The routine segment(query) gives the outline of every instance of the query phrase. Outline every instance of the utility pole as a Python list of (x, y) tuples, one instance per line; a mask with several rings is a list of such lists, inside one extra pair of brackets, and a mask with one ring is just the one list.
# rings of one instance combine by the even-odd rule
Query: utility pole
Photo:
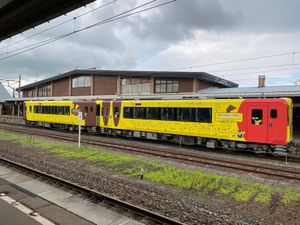
[(19, 85), (18, 90), (19, 94), (18, 97), (21, 98), (21, 89), (20, 91), (21, 85), (21, 75), (19, 75), (19, 82), (17, 83), (19, 83), (18, 87)]

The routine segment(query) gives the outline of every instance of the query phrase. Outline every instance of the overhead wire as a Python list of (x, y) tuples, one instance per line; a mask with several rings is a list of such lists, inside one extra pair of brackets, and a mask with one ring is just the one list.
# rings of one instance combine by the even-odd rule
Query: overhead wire
[[(52, 38), (39, 42), (35, 44), (23, 47), (13, 51), (19, 51), (17, 53), (4, 57), (0, 58), (0, 61), (7, 59), (26, 52), (43, 46), (59, 40), (75, 34), (86, 30), (91, 28), (109, 23), (118, 20), (131, 16), (160, 7), (174, 2), (178, 0), (170, 0), (166, 2), (162, 3), (134, 12), (131, 12), (144, 7), (157, 1), (158, 0), (153, 0), (151, 1), (150, 1), (135, 7), (129, 10), (127, 10), (123, 12), (108, 18), (93, 24), (66, 34)], [(26, 50), (21, 51), (18, 50), (23, 49), (24, 49)]]
[(293, 66), (298, 65), (300, 65), (299, 63), (294, 63), (290, 64), (284, 64), (276, 65), (260, 66), (252, 67), (236, 68), (231, 69), (217, 70), (209, 70), (205, 72), (215, 73), (222, 72), (238, 71), (243, 70), (241, 71), (246, 70), (261, 69), (268, 68), (285, 67)]
[(46, 32), (54, 29), (58, 27), (68, 23), (77, 19), (93, 12), (97, 10), (101, 9), (114, 3), (118, 1), (119, 0), (113, 0), (109, 2), (99, 6), (84, 13), (80, 14), (79, 15), (74, 17), (71, 19), (66, 20), (53, 26), (36, 33), (24, 38), (23, 39), (10, 44), (5, 45), (7, 46), (0, 47), (0, 50), (5, 49), (11, 46), (13, 46), (20, 43), (30, 39), (31, 38), (39, 35)]
[[(294, 75), (291, 77), (282, 76), (282, 73), (280, 76), (276, 76), (268, 78), (267, 81), (271, 81), (277, 79), (291, 79), (300, 78), (300, 74), (298, 75)], [(252, 80), (256, 81), (258, 79), (255, 77), (253, 78), (249, 78), (243, 79), (231, 80), (234, 81), (252, 81)], [(288, 75), (290, 74), (285, 74)]]
[(253, 57), (241, 59), (236, 60), (232, 60), (220, 62), (210, 63), (193, 66), (180, 67), (172, 69), (170, 70), (180, 70), (196, 68), (209, 66), (220, 65), (232, 63), (234, 63), (248, 61), (256, 60), (261, 59), (272, 58), (277, 57), (290, 55), (295, 56), (295, 55), (300, 53), (300, 51), (293, 51), (295, 52), (290, 52), (286, 53), (276, 54), (263, 56)]

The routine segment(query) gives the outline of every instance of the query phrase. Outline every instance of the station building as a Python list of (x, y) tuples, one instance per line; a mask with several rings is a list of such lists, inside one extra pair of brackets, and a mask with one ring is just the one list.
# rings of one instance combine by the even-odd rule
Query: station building
[(121, 96), (166, 94), (194, 93), (200, 90), (213, 87), (223, 88), (226, 87), (236, 87), (239, 85), (230, 81), (202, 72), (176, 72), (154, 71), (132, 71), (110, 70), (74, 70), (69, 72), (61, 74), (21, 87), (20, 90), (23, 94), (23, 98), (30, 98), (71, 96), (101, 96), (114, 95)]

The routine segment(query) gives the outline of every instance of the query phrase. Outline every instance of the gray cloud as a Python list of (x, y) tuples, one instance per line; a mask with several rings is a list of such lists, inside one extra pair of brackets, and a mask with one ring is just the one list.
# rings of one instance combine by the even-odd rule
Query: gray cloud
[[(7, 78), (16, 77), (20, 74), (29, 81), (43, 78), (77, 68), (132, 69), (170, 69), (185, 66), (190, 66), (192, 62), (207, 63), (285, 52), (300, 50), (299, 40), (300, 36), (300, 15), (297, 11), (300, 7), (300, 0), (254, 0), (250, 1), (234, 0), (177, 0), (176, 2), (152, 11), (94, 28), (4, 61), (0, 61), (0, 78)], [(73, 31), (74, 27), (78, 29), (102, 20), (108, 17), (140, 4), (147, 2), (147, 0), (119, 0), (117, 3), (76, 20), (74, 24), (72, 22), (31, 39), (23, 43), (25, 45), (57, 36)], [(24, 33), (25, 37), (35, 33), (85, 12), (101, 4), (98, 0), (87, 7), (77, 10), (43, 25)], [(14, 42), (18, 38), (12, 38), (0, 46)], [(270, 58), (269, 65), (280, 63)], [(224, 69), (237, 67), (231, 64)], [(240, 66), (249, 66), (248, 62)], [(219, 69), (215, 66), (209, 70)], [(164, 2), (164, 0), (158, 0), (157, 3)], [(14, 47), (23, 47), (19, 44)], [(256, 61), (252, 65), (258, 65)], [(200, 70), (207, 68), (196, 68)]]
[(131, 30), (137, 35), (142, 38), (148, 38), (161, 39), (169, 41), (174, 41), (185, 38), (190, 38), (195, 30), (223, 30), (231, 27), (236, 24), (234, 16), (224, 11), (221, 4), (216, 0), (208, 0), (210, 1), (202, 0), (179, 0), (165, 7), (160, 8), (158, 13), (150, 15), (146, 17), (142, 16), (138, 16), (131, 20)]
[(299, 21), (300, 19), (299, 9), (300, 9), (300, 0), (253, 0), (249, 1), (231, 0), (220, 0), (220, 2), (223, 6), (227, 12), (231, 12), (241, 16), (237, 18), (239, 26), (236, 27), (240, 30), (243, 29), (246, 31), (248, 30), (254, 32), (290, 32), (299, 31), (300, 25)]

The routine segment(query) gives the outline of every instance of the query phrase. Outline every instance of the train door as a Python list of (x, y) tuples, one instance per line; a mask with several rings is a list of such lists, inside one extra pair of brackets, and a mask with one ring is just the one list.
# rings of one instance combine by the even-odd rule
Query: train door
[(114, 125), (117, 127), (119, 123), (121, 112), (121, 101), (114, 101), (113, 104), (113, 115)]
[(101, 110), (101, 106), (98, 102), (96, 105), (96, 126), (99, 127), (100, 125), (100, 117), (101, 119), (100, 114)]
[(247, 117), (248, 124), (247, 139), (252, 142), (267, 143), (268, 139), (268, 119), (269, 121), (268, 114), (268, 106), (256, 105), (250, 105), (248, 109), (248, 119)]
[(96, 126), (96, 102), (80, 102), (78, 103), (73, 103), (78, 105), (80, 110), (81, 111), (83, 116), (83, 120), (85, 120), (85, 126)]
[(104, 125), (107, 126), (108, 124), (110, 113), (110, 101), (103, 101), (102, 106), (102, 116)]
[(269, 142), (273, 143), (277, 143), (286, 142), (287, 135), (286, 135), (288, 123), (288, 111), (287, 107), (284, 107), (276, 105), (271, 105), (269, 108), (269, 112), (268, 131), (268, 138)]

